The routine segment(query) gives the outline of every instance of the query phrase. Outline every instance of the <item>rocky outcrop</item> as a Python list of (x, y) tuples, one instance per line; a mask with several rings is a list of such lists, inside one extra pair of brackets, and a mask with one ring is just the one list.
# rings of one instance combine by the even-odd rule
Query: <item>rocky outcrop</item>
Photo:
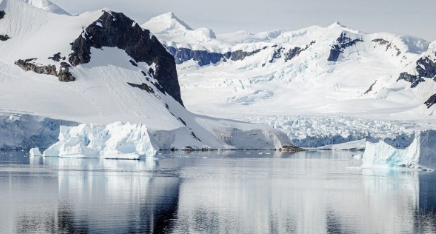
[(138, 84), (140, 85), (131, 83), (128, 82), (129, 85), (136, 88), (140, 88), (139, 89), (147, 91), (149, 93), (153, 94), (155, 93), (153, 89), (154, 88), (152, 88), (148, 85), (146, 83)]
[(387, 51), (392, 48), (396, 51), (396, 56), (399, 56), (401, 54), (401, 50), (395, 45), (394, 45), (390, 42), (386, 40), (380, 38), (372, 40), (374, 42), (379, 44), (380, 45), (386, 46), (386, 51)]
[(6, 41), (10, 39), (11, 38), (7, 35), (0, 35), (0, 41)]
[(57, 76), (58, 76), (59, 81), (66, 82), (73, 81), (77, 80), (76, 79), (69, 70), (70, 66), (69, 64), (65, 62), (61, 62), (60, 66), (60, 70)]
[[(0, 35), (0, 41), (6, 41), (11, 38), (7, 35)], [(0, 11), (0, 20), (3, 19), (6, 13), (4, 11)]]
[(262, 50), (267, 48), (268, 47), (263, 47), (265, 48), (255, 50), (250, 52), (242, 51), (244, 50), (239, 50), (231, 52), (230, 57), (231, 60), (234, 61), (239, 61), (243, 60), (247, 57), (254, 55), (258, 53)]
[(397, 80), (397, 81), (402, 80), (404, 80), (411, 83), (411, 88), (415, 88), (418, 84), (425, 81), (424, 79), (416, 75), (411, 75), (405, 72), (402, 72)]
[(174, 56), (175, 60), (177, 64), (180, 64), (187, 61), (192, 60), (196, 61), (201, 66), (203, 66), (211, 64), (216, 64), (226, 57), (227, 56), (220, 53), (212, 52), (211, 52), (204, 50), (193, 50), (186, 48), (181, 48), (167, 47), (167, 51)]
[(285, 62), (289, 61), (296, 57), (302, 52), (306, 50), (316, 42), (314, 41), (311, 42), (311, 43), (307, 45), (303, 48), (298, 47), (292, 48), (287, 52), (284, 54)]
[(337, 40), (337, 41), (331, 48), (330, 53), (328, 59), (328, 61), (337, 61), (341, 53), (343, 53), (345, 49), (354, 45), (358, 43), (359, 42), (363, 42), (363, 40), (358, 38), (359, 39), (352, 39), (349, 37), (347, 35), (344, 31)]
[(174, 59), (154, 36), (152, 36), (148, 30), (142, 28), (132, 20), (123, 14), (109, 11), (104, 11), (102, 16), (96, 21), (83, 30), (82, 34), (72, 43), (72, 47), (73, 53), (69, 55), (69, 62), (74, 66), (90, 62), (91, 58), (91, 48), (116, 47), (125, 51), (135, 62), (145, 62), (150, 65), (154, 63), (156, 68), (153, 72), (153, 76), (168, 94), (172, 96), (178, 102), (183, 105), (180, 92), (180, 88), (178, 80), (176, 67)]
[(35, 59), (28, 59), (24, 60), (19, 60), (14, 63), (21, 68), (26, 71), (32, 71), (39, 74), (43, 74), (57, 76), (56, 66), (53, 65), (39, 66), (33, 63), (30, 62), (34, 60)]
[(276, 61), (281, 58), (283, 53), (284, 49), (283, 47), (278, 47), (278, 49), (276, 44), (274, 47), (276, 47), (276, 49), (275, 49), (271, 58), (269, 61), (269, 63), (272, 63)]
[[(178, 48), (170, 46), (167, 46), (167, 51), (175, 57), (176, 64), (181, 64), (188, 61), (192, 60), (197, 62), (200, 66), (204, 66), (212, 64), (217, 64), (221, 62), (234, 61), (241, 61), (248, 57), (252, 56), (268, 48), (269, 47), (265, 47), (252, 51), (248, 51), (240, 50), (225, 52), (227, 53), (210, 52), (206, 50), (194, 50), (186, 48)], [(312, 41), (309, 45), (307, 45), (303, 48), (297, 47), (293, 48), (286, 52), (284, 52), (285, 48), (274, 45), (275, 49), (269, 63), (272, 63), (283, 57), (287, 61), (291, 60), (302, 52), (306, 50), (316, 42)]]
[(61, 53), (60, 52), (53, 55), (54, 56), (47, 58), (50, 59), (56, 62), (60, 62), (61, 60), (65, 60), (66, 58), (65, 56), (61, 56)]
[(436, 105), (436, 94), (433, 95), (424, 103), (427, 107), (428, 108), (432, 107), (435, 103)]
[(76, 79), (69, 71), (70, 64), (69, 66), (69, 64), (65, 62), (61, 62), (61, 66), (58, 74), (55, 65), (37, 65), (31, 62), (35, 60), (36, 59), (27, 59), (25, 60), (19, 60), (14, 63), (21, 68), (26, 71), (32, 71), (39, 74), (44, 74), (48, 75), (57, 76), (59, 80), (59, 81), (66, 82), (73, 81)]
[[(416, 62), (416, 74), (412, 75), (408, 73), (405, 72), (401, 73), (397, 81), (402, 80), (408, 81), (409, 82), (413, 84), (411, 86), (412, 88), (416, 87), (419, 83), (426, 81), (423, 79), (432, 79), (436, 82), (436, 59), (433, 59), (428, 56), (421, 58)], [(435, 55), (436, 57), (436, 52)]]
[(377, 79), (368, 89), (364, 94), (366, 95), (366, 94), (370, 93), (373, 89), (374, 85), (377, 83)]
[(279, 148), (279, 151), (281, 151), (293, 153), (299, 152), (306, 151), (305, 149), (297, 147), (298, 146), (290, 145), (285, 145), (283, 146), (281, 147), (283, 148)]

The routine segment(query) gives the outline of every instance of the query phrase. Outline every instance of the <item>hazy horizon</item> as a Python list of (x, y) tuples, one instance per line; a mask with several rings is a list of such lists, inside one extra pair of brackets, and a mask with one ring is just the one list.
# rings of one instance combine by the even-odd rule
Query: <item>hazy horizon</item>
[(433, 24), (436, 20), (436, 15), (433, 11), (436, 7), (436, 1), (428, 0), (407, 1), (403, 0), (388, 0), (382, 1), (370, 0), (359, 2), (354, 2), (342, 0), (332, 0), (328, 2), (317, 0), (275, 0), (271, 1), (259, 0), (255, 1), (241, 0), (237, 1), (223, 0), (219, 2), (209, 2), (197, 0), (187, 0), (182, 4), (176, 4), (169, 0), (148, 0), (144, 1), (136, 0), (121, 1), (111, 0), (95, 0), (91, 1), (79, 0), (72, 1), (62, 0), (53, 0), (51, 1), (72, 14), (79, 14), (86, 11), (102, 9), (106, 7), (112, 10), (124, 12), (139, 23), (143, 23), (155, 16), (168, 12), (172, 12), (193, 28), (205, 27), (213, 30), (218, 33), (224, 33), (242, 30), (252, 32), (268, 31), (277, 29), (290, 30), (295, 30), (314, 25), (327, 26), (337, 21), (350, 28), (370, 33), (381, 32), (409, 35), (423, 38), (429, 41), (436, 41), (436, 33)]

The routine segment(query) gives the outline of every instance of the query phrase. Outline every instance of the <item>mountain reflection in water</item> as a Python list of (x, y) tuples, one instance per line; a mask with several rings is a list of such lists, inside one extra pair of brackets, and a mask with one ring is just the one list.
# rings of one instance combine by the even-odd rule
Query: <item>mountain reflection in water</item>
[(28, 158), (21, 154), (11, 156), (4, 153), (0, 157), (0, 189), (2, 196), (0, 203), (0, 233), (204, 233), (436, 233), (436, 175), (432, 172), (359, 170), (360, 162), (352, 159), (353, 152), (342, 152), (328, 151), (285, 154), (274, 152), (241, 152), (217, 152), (185, 154), (180, 152), (161, 156), (157, 160), (132, 161), (62, 158)]

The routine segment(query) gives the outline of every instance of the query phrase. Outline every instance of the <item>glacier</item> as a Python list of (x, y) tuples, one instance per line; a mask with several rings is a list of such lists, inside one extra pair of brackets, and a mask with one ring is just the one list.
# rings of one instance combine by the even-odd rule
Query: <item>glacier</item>
[(405, 167), (415, 169), (436, 169), (436, 130), (425, 130), (427, 131), (416, 132), (413, 142), (406, 149), (399, 149), (392, 146), (383, 141), (380, 141), (376, 143), (367, 142), (365, 151), (362, 160), (363, 161), (362, 168), (394, 168)]
[(60, 127), (59, 141), (44, 151), (43, 156), (48, 157), (97, 157), (111, 159), (139, 159), (145, 156), (151, 157), (155, 155), (157, 151), (148, 133), (147, 128), (144, 124), (134, 124), (117, 122), (107, 125), (82, 124), (76, 127)]
[(0, 113), (0, 150), (28, 150), (35, 147), (38, 147), (43, 150), (56, 142), (59, 135), (60, 126), (77, 126), (78, 123), (70, 121), (59, 120), (27, 114), (7, 113)]

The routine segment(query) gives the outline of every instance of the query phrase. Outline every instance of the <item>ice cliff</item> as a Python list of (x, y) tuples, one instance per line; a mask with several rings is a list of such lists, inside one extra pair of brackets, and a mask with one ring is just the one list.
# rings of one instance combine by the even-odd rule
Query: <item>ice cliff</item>
[(59, 141), (44, 151), (43, 155), (47, 157), (51, 156), (68, 157), (96, 157), (118, 159), (138, 159), (144, 156), (153, 156), (157, 153), (153, 145), (145, 125), (116, 122), (105, 126), (104, 125), (82, 124), (76, 127), (60, 127)]
[(411, 145), (404, 149), (398, 149), (391, 146), (383, 141), (376, 143), (367, 142), (365, 151), (362, 159), (363, 163), (362, 168), (375, 168), (373, 167), (386, 168), (402, 167), (415, 168), (436, 169), (436, 130), (428, 130), (426, 131), (418, 132), (415, 134), (415, 138)]

